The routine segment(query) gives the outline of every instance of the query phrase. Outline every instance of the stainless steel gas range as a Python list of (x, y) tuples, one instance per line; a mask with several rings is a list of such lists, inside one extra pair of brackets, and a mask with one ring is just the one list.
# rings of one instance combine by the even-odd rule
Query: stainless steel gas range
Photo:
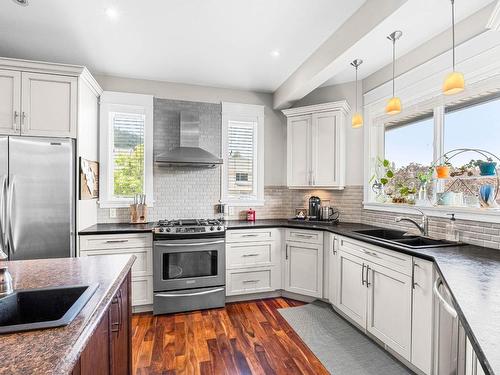
[(154, 295), (153, 310), (154, 314), (161, 314), (210, 308), (223, 307), (225, 303), (225, 227), (221, 221), (204, 219), (188, 219), (184, 220), (160, 220), (153, 229), (153, 267)]

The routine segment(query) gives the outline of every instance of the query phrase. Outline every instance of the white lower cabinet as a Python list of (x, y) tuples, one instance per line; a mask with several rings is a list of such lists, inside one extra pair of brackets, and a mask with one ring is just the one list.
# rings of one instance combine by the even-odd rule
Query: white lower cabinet
[[(322, 239), (320, 243), (316, 243), (289, 241), (286, 242), (284, 267), (284, 290), (295, 293), (312, 297), (322, 298), (323, 294), (323, 243)], [(291, 237), (287, 234), (287, 238)], [(295, 234), (298, 231), (294, 230)]]
[(134, 233), (132, 234), (90, 235), (80, 236), (80, 256), (91, 256), (121, 254), (128, 254), (137, 256), (132, 268), (132, 306), (138, 306), (151, 305), (153, 302), (153, 298), (152, 235), (151, 233)]
[(365, 284), (367, 285), (368, 297), (367, 326), (366, 324), (367, 331), (372, 334), (405, 358), (410, 360), (411, 336), (411, 297), (412, 299), (411, 277), (397, 272), (385, 267), (370, 262), (366, 267), (366, 277)]
[(325, 233), (325, 244), (324, 248), (327, 253), (326, 259), (328, 264), (324, 267), (326, 275), (324, 275), (325, 285), (328, 285), (327, 291), (324, 290), (324, 295), (333, 306), (337, 306), (338, 280), (339, 264), (338, 237), (331, 233)]
[(274, 228), (268, 229), (252, 229), (230, 230), (226, 236), (226, 296), (236, 296), (257, 293), (272, 292), (281, 289), (281, 231)]
[(339, 237), (340, 242), (338, 259), (337, 308), (345, 314), (350, 319), (404, 358), (410, 361), (411, 351), (412, 303), (412, 286), (411, 267), (405, 267), (406, 262), (411, 264), (411, 257), (404, 254), (395, 253), (393, 258), (392, 252), (372, 245)]
[(413, 295), (412, 308), (412, 328), (411, 363), (417, 367), (426, 374), (432, 374), (433, 323), (433, 297), (432, 290), (434, 278), (433, 277), (433, 262), (422, 260), (423, 259), (413, 258)]
[(341, 250), (339, 254), (337, 293), (337, 307), (346, 315), (359, 325), (365, 328), (366, 320), (367, 297), (366, 287), (364, 283), (364, 273), (365, 265), (363, 259), (350, 254)]

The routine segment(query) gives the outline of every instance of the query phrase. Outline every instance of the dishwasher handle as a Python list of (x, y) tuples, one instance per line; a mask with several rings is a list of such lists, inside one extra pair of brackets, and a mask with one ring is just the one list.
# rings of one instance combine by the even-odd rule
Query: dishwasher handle
[(457, 312), (454, 308), (442, 295), (439, 290), (439, 287), (444, 284), (443, 283), (442, 279), (439, 277), (435, 280), (433, 288), (433, 293), (440, 301), (447, 312), (454, 318), (458, 316)]

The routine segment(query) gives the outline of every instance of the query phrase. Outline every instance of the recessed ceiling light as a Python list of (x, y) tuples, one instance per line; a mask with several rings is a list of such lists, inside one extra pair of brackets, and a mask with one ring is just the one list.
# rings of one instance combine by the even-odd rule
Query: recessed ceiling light
[(13, 0), (15, 3), (21, 6), (28, 6), (29, 4), (28, 0)]
[(118, 13), (116, 9), (114, 8), (108, 8), (105, 10), (105, 14), (112, 20), (116, 20), (118, 17)]
[(275, 58), (279, 57), (280, 55), (280, 51), (278, 50), (275, 50), (271, 51), (270, 55)]

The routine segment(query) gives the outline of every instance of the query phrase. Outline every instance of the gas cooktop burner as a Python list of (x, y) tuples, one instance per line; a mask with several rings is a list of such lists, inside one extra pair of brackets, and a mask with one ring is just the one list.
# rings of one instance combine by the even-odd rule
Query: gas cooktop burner
[(154, 228), (154, 233), (157, 234), (179, 235), (186, 234), (201, 235), (211, 233), (224, 232), (225, 228), (222, 221), (215, 219), (177, 219), (173, 220), (161, 220), (157, 222)]

